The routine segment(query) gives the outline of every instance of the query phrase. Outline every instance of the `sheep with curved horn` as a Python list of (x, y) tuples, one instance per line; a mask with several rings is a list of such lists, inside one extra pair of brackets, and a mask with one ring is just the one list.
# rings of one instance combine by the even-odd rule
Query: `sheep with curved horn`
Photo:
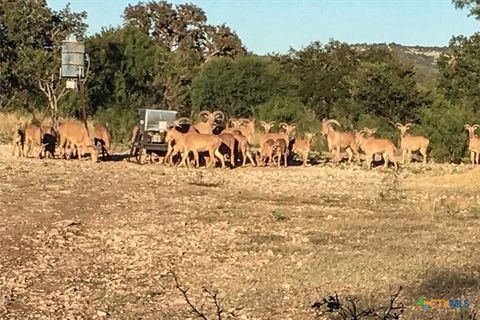
[(186, 166), (191, 167), (190, 161), (188, 161), (189, 153), (192, 152), (194, 156), (196, 169), (199, 167), (199, 152), (208, 151), (209, 155), (209, 163), (205, 166), (215, 165), (215, 157), (220, 160), (222, 168), (225, 168), (225, 164), (223, 156), (219, 151), (220, 146), (222, 142), (220, 137), (212, 134), (190, 133), (182, 133), (172, 127), (167, 130), (165, 141), (168, 143), (175, 141), (175, 145), (178, 145), (178, 150), (181, 150), (182, 154), (182, 161)]
[(270, 132), (271, 128), (275, 126), (275, 122), (273, 121), (270, 122), (260, 121), (261, 126), (265, 129), (264, 133), (268, 133)]
[(423, 164), (426, 164), (427, 160), (427, 151), (429, 144), (429, 139), (424, 136), (414, 136), (407, 134), (407, 130), (414, 124), (410, 123), (407, 123), (404, 125), (400, 123), (395, 123), (395, 127), (397, 127), (400, 131), (400, 148), (402, 151), (402, 163), (405, 163), (405, 159), (408, 154), (408, 163), (410, 163), (412, 155), (412, 151), (418, 151), (422, 154), (423, 160)]
[(272, 140), (276, 141), (279, 139), (283, 139), (288, 147), (290, 143), (290, 137), (297, 126), (294, 124), (281, 123), (280, 122), (279, 127), (285, 130), (284, 132), (280, 132), (274, 133), (270, 132), (261, 134), (258, 139), (260, 148), (262, 148), (263, 144), (268, 140), (272, 139)]
[(387, 168), (389, 161), (393, 163), (395, 167), (395, 170), (398, 170), (398, 166), (396, 161), (394, 155), (395, 146), (391, 140), (387, 139), (381, 139), (370, 136), (365, 137), (364, 134), (368, 133), (363, 129), (358, 132), (355, 132), (355, 141), (358, 146), (365, 152), (366, 156), (366, 160), (367, 168), (370, 169), (373, 158), (375, 154), (381, 154), (384, 159), (384, 167)]
[(345, 149), (348, 155), (348, 162), (351, 163), (354, 153), (358, 163), (360, 159), (358, 152), (358, 148), (355, 139), (355, 134), (352, 132), (343, 132), (335, 130), (331, 125), (331, 123), (335, 124), (341, 127), (340, 123), (337, 120), (324, 118), (322, 121), (322, 134), (327, 138), (328, 148), (332, 155), (332, 159), (336, 162), (338, 162), (341, 160), (340, 155), (342, 149)]
[(480, 127), (480, 125), (476, 124), (471, 125), (467, 124), (463, 127), (469, 132), (469, 144), (468, 149), (470, 152), (470, 156), (472, 164), (480, 164), (480, 137), (479, 137), (475, 134), (475, 130)]
[(292, 152), (293, 152), (297, 154), (302, 158), (303, 162), (303, 166), (307, 166), (308, 155), (311, 150), (311, 142), (313, 138), (315, 135), (315, 133), (312, 133), (306, 132), (304, 138), (300, 140), (296, 140), (294, 144), (293, 143)]
[(204, 110), (199, 113), (200, 118), (201, 117), (205, 117), (205, 121), (203, 121), (196, 123), (193, 127), (198, 130), (199, 133), (208, 134), (212, 134), (215, 124), (216, 121), (224, 121), (225, 117), (224, 113), (223, 112), (218, 110), (214, 112), (206, 111), (208, 110)]

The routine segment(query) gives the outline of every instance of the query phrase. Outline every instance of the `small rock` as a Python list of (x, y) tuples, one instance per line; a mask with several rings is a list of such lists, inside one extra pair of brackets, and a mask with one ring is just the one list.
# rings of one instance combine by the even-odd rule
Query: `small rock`
[(99, 310), (97, 310), (97, 315), (100, 317), (106, 317), (108, 314), (109, 313)]

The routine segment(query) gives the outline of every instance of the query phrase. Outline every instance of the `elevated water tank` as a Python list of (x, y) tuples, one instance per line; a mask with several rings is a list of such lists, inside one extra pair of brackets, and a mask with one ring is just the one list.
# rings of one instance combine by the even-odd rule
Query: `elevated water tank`
[(61, 73), (61, 77), (66, 78), (83, 78), (85, 77), (85, 43), (76, 41), (75, 37), (72, 36), (62, 42), (62, 48), (61, 52), (62, 60)]

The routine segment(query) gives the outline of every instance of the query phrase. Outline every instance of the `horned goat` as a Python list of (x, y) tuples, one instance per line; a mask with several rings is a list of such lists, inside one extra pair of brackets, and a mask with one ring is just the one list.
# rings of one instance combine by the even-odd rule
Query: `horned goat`
[(194, 128), (198, 130), (199, 133), (206, 134), (212, 134), (213, 132), (215, 121), (220, 120), (218, 121), (223, 121), (225, 120), (225, 116), (223, 112), (221, 111), (216, 111), (212, 112), (203, 110), (199, 114), (200, 117), (205, 117), (206, 121), (202, 122), (199, 122), (194, 125)]
[[(182, 117), (175, 120), (173, 128), (178, 131), (182, 133), (198, 133), (198, 130), (193, 127), (189, 118), (185, 117)], [(172, 158), (178, 154), (183, 152), (183, 148), (178, 144), (174, 144), (173, 140), (167, 142), (167, 151), (165, 157), (164, 163), (169, 166), (174, 164)]]
[(235, 166), (235, 150), (236, 140), (233, 134), (223, 132), (219, 134), (220, 139), (221, 137), (222, 145), (223, 145), (227, 147), (230, 153), (229, 159), (231, 166)]
[(279, 139), (281, 139), (285, 140), (286, 145), (288, 146), (290, 141), (290, 136), (297, 126), (294, 124), (281, 123), (280, 122), (279, 127), (285, 130), (284, 132), (280, 132), (272, 133), (271, 132), (262, 134), (259, 137), (259, 143), (260, 149), (266, 141), (270, 139), (274, 140), (275, 141)]
[(271, 163), (275, 164), (273, 157), (273, 150), (275, 143), (276, 142), (272, 139), (268, 139), (268, 140), (264, 142), (260, 149), (259, 156), (259, 160), (258, 158), (257, 162), (259, 166), (264, 166), (268, 163), (271, 164)]
[[(366, 158), (367, 168), (370, 169), (375, 154), (382, 154), (384, 161), (384, 167), (387, 168), (390, 160), (394, 165), (396, 170), (398, 170), (398, 166), (396, 161), (394, 155), (395, 146), (391, 140), (387, 139), (380, 139), (373, 137), (363, 137), (367, 133), (364, 129), (360, 131), (355, 133), (355, 141), (358, 146), (365, 152)], [(369, 131), (374, 133), (376, 130)]]
[(235, 133), (234, 131), (233, 135), (237, 142), (238, 147), (237, 150), (239, 150), (242, 155), (242, 167), (245, 167), (247, 158), (248, 158), (254, 167), (256, 164), (250, 152), (250, 146), (247, 137), (246, 137), (240, 133)]
[(469, 136), (469, 144), (468, 149), (470, 152), (470, 156), (472, 164), (480, 164), (480, 137), (479, 137), (475, 134), (475, 130), (480, 127), (480, 125), (476, 124), (471, 125), (467, 124), (463, 127), (468, 130)]
[(233, 128), (227, 128), (221, 132), (223, 132), (235, 134), (240, 134), (247, 138), (248, 142), (248, 143), (252, 144), (252, 141), (255, 134), (255, 119), (249, 119), (242, 118), (238, 119), (234, 119), (234, 122), (230, 121), (235, 124)]
[(78, 157), (81, 161), (83, 155), (89, 151), (91, 159), (95, 163), (98, 159), (98, 149), (92, 145), (91, 139), (85, 127), (79, 123), (68, 121), (59, 126), (58, 131), (60, 138), (60, 146), (62, 155), (65, 157), (67, 148), (76, 148), (78, 152)]
[(173, 128), (168, 128), (166, 135), (165, 140), (167, 143), (174, 141), (183, 151), (182, 160), (190, 169), (191, 165), (188, 159), (189, 153), (192, 152), (194, 156), (196, 169), (199, 167), (199, 152), (208, 151), (209, 155), (209, 162), (207, 167), (215, 163), (215, 156), (219, 159), (223, 168), (225, 168), (224, 158), (219, 151), (220, 146), (222, 142), (220, 137), (212, 134), (190, 133), (182, 133)]
[(243, 119), (231, 118), (230, 118), (228, 122), (229, 126), (231, 124), (232, 126), (224, 128), (222, 131), (222, 133), (228, 133), (232, 134), (236, 133), (236, 134), (240, 133), (241, 135), (241, 131), (239, 130), (240, 126), (242, 123)]
[(260, 121), (261, 126), (264, 128), (264, 133), (270, 133), (271, 129), (275, 124), (275, 122), (274, 121), (270, 122)]
[(25, 144), (27, 147), (26, 157), (30, 157), (30, 152), (33, 150), (36, 155), (36, 157), (40, 157), (43, 150), (42, 139), (42, 134), (41, 129), (40, 127), (36, 125), (31, 124), (25, 127)]
[(348, 155), (348, 162), (351, 163), (354, 153), (358, 163), (360, 160), (357, 145), (355, 141), (355, 134), (352, 132), (343, 132), (337, 131), (330, 125), (333, 123), (341, 127), (340, 123), (334, 119), (328, 119), (324, 118), (322, 121), (322, 134), (327, 138), (328, 148), (329, 151), (332, 155), (332, 159), (337, 162), (341, 160), (340, 155), (342, 149), (345, 149)]
[(303, 166), (307, 166), (308, 155), (311, 150), (311, 142), (315, 134), (313, 133), (306, 132), (305, 135), (304, 139), (298, 140), (295, 141), (292, 147), (292, 152), (297, 154), (302, 158), (303, 162)]
[(400, 131), (400, 148), (402, 152), (402, 163), (405, 163), (405, 159), (408, 154), (408, 163), (410, 163), (412, 155), (412, 152), (418, 151), (422, 154), (423, 160), (423, 164), (427, 164), (427, 151), (429, 144), (429, 139), (423, 136), (414, 136), (407, 134), (407, 130), (412, 126), (411, 122), (404, 125), (400, 123), (396, 123), (395, 125)]

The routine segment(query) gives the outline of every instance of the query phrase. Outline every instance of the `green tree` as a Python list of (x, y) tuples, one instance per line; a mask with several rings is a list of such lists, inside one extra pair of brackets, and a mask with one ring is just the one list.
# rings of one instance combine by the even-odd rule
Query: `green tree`
[(296, 97), (296, 81), (292, 76), (284, 72), (280, 64), (268, 58), (250, 56), (248, 57), (240, 57), (234, 60), (227, 58), (219, 58), (205, 64), (199, 73), (194, 79), (192, 86), (192, 99), (194, 111), (198, 111), (203, 109), (212, 110), (217, 109), (225, 111), (231, 116), (237, 116), (246, 117), (254, 115), (257, 106), (265, 103), (273, 98)]
[(423, 132), (421, 132), (430, 138), (430, 156), (439, 161), (447, 161), (460, 162), (465, 155), (467, 149), (468, 139), (468, 134), (464, 128), (465, 123), (471, 123), (478, 115), (474, 108), (459, 104), (453, 104), (441, 93), (437, 92), (432, 94), (431, 100), (432, 102), (420, 108), (418, 113), (421, 121)]
[(137, 109), (161, 105), (164, 100), (165, 91), (161, 83), (157, 81), (162, 69), (169, 61), (171, 54), (142, 32), (136, 28), (130, 27), (107, 29), (89, 39), (86, 44), (88, 53), (91, 58), (91, 69), (88, 84), (88, 97), (89, 113), (106, 122), (120, 130), (123, 124), (130, 128), (136, 118)]
[(140, 2), (135, 5), (129, 5), (124, 11), (124, 20), (126, 25), (137, 27), (167, 49), (171, 51), (192, 51), (203, 60), (213, 56), (227, 56), (234, 57), (240, 55), (244, 55), (246, 51), (241, 41), (236, 34), (227, 25), (213, 26), (206, 23), (207, 17), (204, 11), (200, 8), (192, 4), (187, 3), (175, 6), (165, 1), (150, 1), (146, 3)]
[[(69, 34), (75, 34), (78, 38), (82, 38), (87, 26), (84, 22), (86, 12), (76, 13), (72, 12), (68, 6), (59, 11), (50, 10), (45, 0), (23, 0), (19, 1), (0, 1), (0, 104), (11, 100), (14, 95), (17, 103), (32, 109), (51, 97), (43, 93), (39, 83), (49, 83), (49, 87), (53, 86), (60, 91), (55, 91), (54, 95), (58, 96), (64, 84), (58, 82), (58, 72), (60, 65), (60, 44)], [(52, 108), (51, 100), (49, 100), (50, 107)]]
[(477, 19), (480, 19), (480, 0), (452, 0), (452, 2), (455, 6), (455, 8), (460, 9), (467, 9), (470, 11), (469, 16), (473, 16)]
[(478, 105), (480, 102), (480, 98), (478, 95), (478, 86), (480, 82), (480, 33), (476, 33), (470, 37), (458, 36), (452, 38), (449, 44), (449, 54), (443, 55), (438, 59), (438, 64), (440, 71), (440, 75), (439, 86), (444, 92), (447, 97), (451, 102), (456, 104), (460, 103), (468, 105)]
[(330, 113), (334, 105), (339, 104), (350, 96), (348, 84), (345, 80), (345, 76), (351, 73), (359, 63), (358, 54), (350, 45), (333, 40), (323, 46), (320, 42), (314, 42), (302, 50), (295, 50), (291, 49), (286, 59), (280, 59), (286, 70), (296, 76), (299, 82), (298, 94), (303, 104), (314, 110), (317, 114), (325, 116)]

